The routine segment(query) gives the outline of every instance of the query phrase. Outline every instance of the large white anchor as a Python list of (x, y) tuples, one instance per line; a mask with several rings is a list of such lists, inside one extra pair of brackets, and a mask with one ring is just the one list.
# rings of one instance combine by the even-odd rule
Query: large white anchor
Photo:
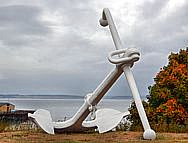
[[(143, 107), (137, 87), (132, 73), (130, 68), (134, 65), (134, 62), (138, 61), (140, 57), (140, 54), (138, 50), (134, 48), (126, 49), (122, 49), (122, 45), (117, 31), (109, 10), (106, 8), (103, 9), (102, 17), (100, 21), (101, 26), (109, 26), (110, 31), (117, 51), (112, 51), (108, 56), (108, 60), (112, 63), (116, 65), (114, 70), (112, 70), (95, 90), (91, 94), (86, 95), (84, 104), (80, 108), (74, 116), (68, 120), (63, 122), (53, 122), (50, 112), (46, 110), (42, 109), (38, 109), (32, 114), (29, 113), (28, 116), (34, 119), (37, 124), (46, 132), (50, 134), (54, 134), (54, 132), (67, 131), (81, 131), (87, 128), (98, 127), (99, 133), (103, 133), (111, 130), (119, 124), (123, 117), (129, 115), (129, 112), (122, 112), (112, 109), (104, 108), (106, 109), (100, 109), (96, 110), (96, 106), (105, 94), (111, 87), (120, 76), (124, 72), (129, 85), (136, 105), (142, 124), (144, 128), (144, 133), (143, 135), (144, 139), (155, 139), (157, 134), (153, 131), (150, 126), (146, 114)], [(94, 113), (95, 117), (89, 121), (84, 121), (90, 113)]]

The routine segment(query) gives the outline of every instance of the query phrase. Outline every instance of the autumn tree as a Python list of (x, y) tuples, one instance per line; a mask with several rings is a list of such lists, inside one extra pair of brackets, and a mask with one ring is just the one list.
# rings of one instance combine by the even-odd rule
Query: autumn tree
[[(144, 106), (149, 120), (151, 125), (154, 129), (159, 131), (163, 130), (168, 131), (180, 131), (178, 132), (185, 131), (188, 127), (187, 128), (188, 118), (188, 48), (184, 50), (182, 50), (181, 49), (179, 53), (171, 53), (169, 57), (168, 56), (169, 61), (168, 65), (161, 68), (159, 73), (158, 73), (154, 79), (154, 83), (153, 85), (149, 87), (149, 94), (147, 97), (148, 101), (143, 101)], [(135, 103), (132, 103), (130, 108), (129, 110), (131, 114), (130, 113), (129, 120), (133, 121), (132, 129), (138, 129), (141, 125), (136, 108), (135, 107)]]

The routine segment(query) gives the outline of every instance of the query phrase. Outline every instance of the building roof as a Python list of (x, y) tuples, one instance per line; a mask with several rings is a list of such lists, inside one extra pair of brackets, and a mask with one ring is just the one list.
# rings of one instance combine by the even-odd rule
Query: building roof
[(16, 105), (6, 102), (2, 102), (1, 101), (0, 106), (6, 105), (10, 105), (14, 106)]

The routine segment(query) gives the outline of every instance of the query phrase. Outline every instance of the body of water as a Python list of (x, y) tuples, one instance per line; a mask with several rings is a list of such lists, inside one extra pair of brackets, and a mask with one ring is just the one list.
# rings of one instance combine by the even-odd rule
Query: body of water
[[(2, 98), (4, 99), (0, 99), (1, 102), (7, 102), (11, 103), (15, 105), (17, 110), (29, 110), (44, 109), (49, 110), (51, 114), (54, 121), (61, 120), (65, 119), (63, 118), (65, 117), (69, 118), (73, 116), (78, 110), (82, 105), (84, 103), (84, 99), (33, 99), (15, 98)], [(130, 105), (131, 101), (130, 99), (123, 99), (119, 100), (111, 99), (103, 99), (97, 106), (98, 110), (100, 108), (110, 108), (118, 110), (122, 112), (123, 112), (127, 111)]]

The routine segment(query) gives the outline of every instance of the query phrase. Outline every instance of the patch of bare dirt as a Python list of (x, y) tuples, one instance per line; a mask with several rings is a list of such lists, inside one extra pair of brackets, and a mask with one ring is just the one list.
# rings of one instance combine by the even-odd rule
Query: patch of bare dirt
[[(59, 142), (66, 143), (80, 143), (84, 142), (95, 143), (109, 143), (113, 142), (116, 143), (127, 142), (131, 143), (150, 142), (152, 141), (149, 141), (143, 140), (142, 136), (142, 132), (125, 132), (121, 131), (117, 132), (111, 132), (103, 134), (93, 133), (76, 133), (62, 134), (50, 135), (42, 132), (26, 131), (18, 131), (14, 132), (8, 132), (0, 133), (0, 143), (16, 143), (20, 142), (29, 143), (55, 143)], [(151, 142), (158, 143), (184, 142), (188, 142), (188, 133), (183, 133), (179, 134), (173, 133), (158, 133), (157, 136), (156, 140)]]

